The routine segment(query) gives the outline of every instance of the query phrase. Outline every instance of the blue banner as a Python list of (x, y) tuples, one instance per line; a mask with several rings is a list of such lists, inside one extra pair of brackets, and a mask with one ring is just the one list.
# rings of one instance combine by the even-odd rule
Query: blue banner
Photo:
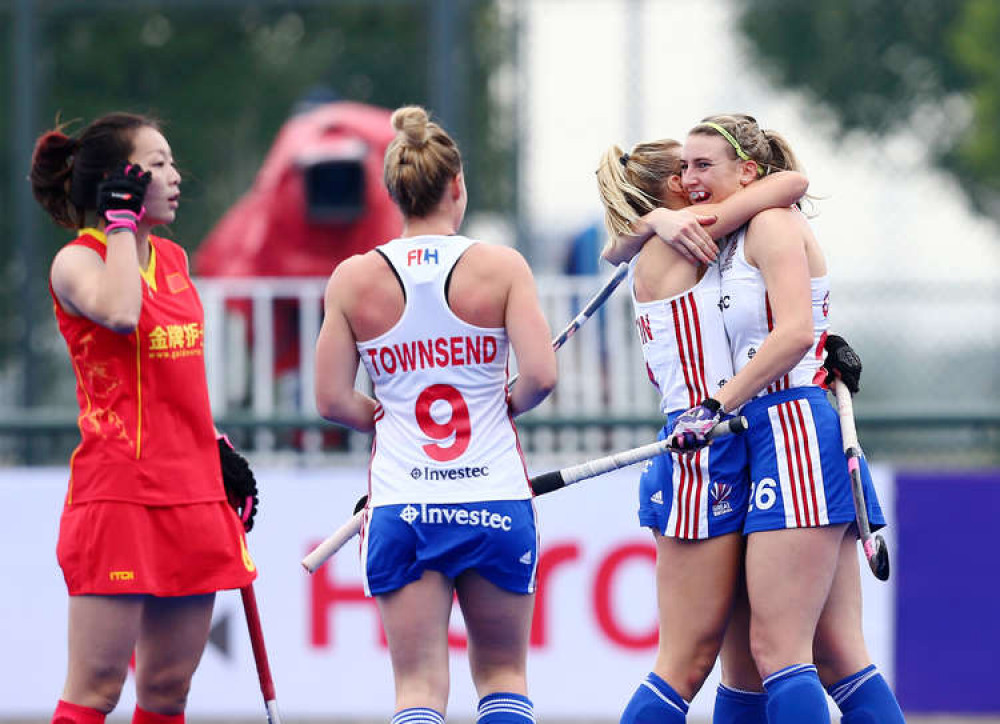
[(1000, 645), (1000, 565), (997, 558), (1000, 551), (1000, 470), (935, 473), (898, 471), (896, 481), (897, 556), (893, 562), (896, 591), (896, 642), (895, 687), (901, 705), (905, 712), (1000, 712), (996, 663)]

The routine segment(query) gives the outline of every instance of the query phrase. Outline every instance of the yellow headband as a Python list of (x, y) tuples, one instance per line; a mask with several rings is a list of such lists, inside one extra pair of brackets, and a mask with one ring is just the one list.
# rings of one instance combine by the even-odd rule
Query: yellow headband
[(744, 161), (754, 161), (757, 165), (757, 176), (764, 176), (765, 170), (760, 163), (750, 157), (741, 147), (735, 137), (719, 124), (712, 122), (705, 122), (701, 125), (707, 126), (716, 131), (726, 139), (734, 149), (740, 159)]
[(739, 158), (745, 161), (749, 161), (752, 160), (741, 147), (737, 140), (722, 126), (713, 122), (705, 122), (701, 125), (707, 126), (715, 130), (725, 138), (735, 150)]

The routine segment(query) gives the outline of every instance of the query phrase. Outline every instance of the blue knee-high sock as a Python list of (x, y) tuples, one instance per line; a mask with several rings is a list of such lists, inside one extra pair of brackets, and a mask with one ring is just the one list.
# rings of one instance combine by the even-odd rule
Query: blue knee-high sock
[(753, 692), (736, 689), (720, 684), (717, 690), (713, 716), (713, 724), (768, 724), (767, 713), (768, 694), (761, 692)]
[(668, 683), (651, 671), (639, 686), (628, 703), (620, 720), (620, 724), (684, 724), (689, 705)]
[(532, 702), (528, 697), (512, 693), (498, 692), (486, 696), (481, 699), (478, 706), (477, 724), (526, 724), (535, 722)]
[(843, 713), (841, 724), (905, 724), (905, 720), (894, 694), (874, 665), (871, 665), (839, 681), (828, 688), (828, 692)]
[(420, 707), (412, 707), (398, 711), (391, 720), (391, 724), (444, 724), (444, 718), (442, 714), (433, 709)]
[(768, 677), (763, 682), (768, 695), (767, 712), (769, 724), (812, 724), (816, 723), (829, 724), (830, 718), (825, 692), (818, 677), (816, 667), (811, 664), (797, 664), (783, 668)]

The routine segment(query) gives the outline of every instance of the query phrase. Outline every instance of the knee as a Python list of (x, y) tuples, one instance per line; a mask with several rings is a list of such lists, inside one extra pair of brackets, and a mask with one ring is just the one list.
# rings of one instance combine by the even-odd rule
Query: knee
[(825, 686), (829, 686), (871, 664), (863, 638), (845, 630), (835, 636), (825, 636), (817, 634), (813, 648), (813, 658), (821, 681)]
[(73, 701), (78, 704), (107, 714), (114, 710), (119, 701), (127, 672), (116, 666), (106, 665), (91, 666), (86, 672), (71, 672), (64, 695), (65, 699)]
[(713, 640), (703, 642), (696, 646), (690, 658), (689, 677), (688, 684), (694, 693), (698, 692), (714, 666), (718, 655), (721, 642)]
[(760, 626), (751, 631), (750, 648), (753, 659), (761, 679), (765, 679), (771, 674), (789, 665), (808, 662), (812, 662), (812, 651), (810, 645), (798, 645), (798, 643), (783, 636), (781, 631)]
[(136, 681), (137, 703), (145, 710), (163, 715), (176, 715), (184, 712), (191, 682), (191, 676), (174, 670), (166, 670), (137, 672)]
[(699, 691), (715, 664), (721, 643), (719, 640), (706, 638), (683, 650), (679, 647), (667, 647), (667, 651), (662, 653), (655, 668), (658, 673), (675, 688), (684, 699), (690, 700)]

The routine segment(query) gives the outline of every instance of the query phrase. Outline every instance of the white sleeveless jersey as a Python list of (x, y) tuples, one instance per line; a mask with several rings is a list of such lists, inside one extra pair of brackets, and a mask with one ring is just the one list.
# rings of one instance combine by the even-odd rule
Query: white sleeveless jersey
[(446, 281), (459, 258), (475, 241), (459, 236), (421, 236), (394, 240), (378, 248), (398, 275), (405, 293), (404, 313), (394, 327), (377, 338), (356, 345), (374, 387), (374, 394), (381, 406), (375, 417), (375, 438), (370, 466), (369, 506), (407, 503), (452, 503), (531, 498), (531, 493), (515, 427), (506, 407), (508, 340), (505, 328), (483, 328), (464, 322), (449, 309), (445, 292)]
[[(761, 271), (747, 262), (744, 251), (746, 231), (745, 226), (728, 237), (726, 245), (719, 256), (721, 260), (722, 292), (721, 305), (731, 348), (733, 370), (738, 373), (754, 356), (775, 324)], [(791, 388), (814, 385), (817, 372), (823, 361), (823, 347), (829, 326), (829, 281), (827, 276), (811, 278), (811, 299), (814, 334), (814, 345), (791, 370), (774, 381), (759, 393), (756, 397)]]
[(670, 298), (648, 302), (640, 302), (636, 299), (634, 283), (636, 256), (630, 263), (628, 281), (635, 317), (635, 323), (650, 379), (660, 393), (660, 410), (664, 414), (693, 407), (714, 394), (733, 374), (731, 359), (720, 303), (720, 280), (718, 263), (709, 265), (702, 279), (691, 289)]

